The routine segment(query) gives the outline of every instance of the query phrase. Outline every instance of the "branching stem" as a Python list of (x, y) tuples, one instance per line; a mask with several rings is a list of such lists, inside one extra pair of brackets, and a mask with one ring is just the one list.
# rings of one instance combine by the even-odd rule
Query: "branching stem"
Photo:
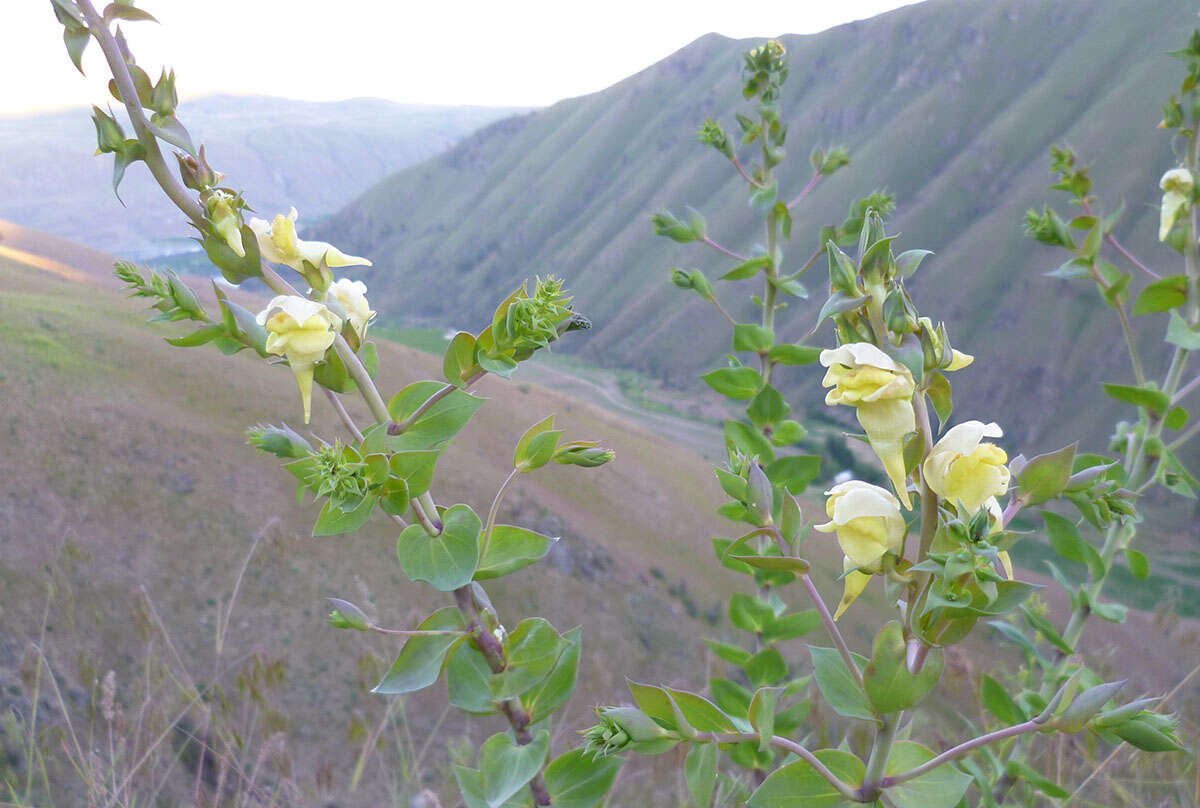
[(821, 619), (844, 662), (860, 686), (863, 686), (862, 674), (854, 660), (848, 647), (829, 610), (812, 580), (808, 574), (803, 574), (799, 577), (818, 611)]
[[(809, 764), (812, 768), (841, 794), (848, 799), (859, 801), (858, 790), (841, 780), (807, 748), (786, 738), (774, 736), (768, 740), (771, 745), (794, 754)], [(697, 740), (709, 740), (716, 743), (730, 743), (759, 742), (759, 736), (755, 733), (709, 733), (698, 736)]]

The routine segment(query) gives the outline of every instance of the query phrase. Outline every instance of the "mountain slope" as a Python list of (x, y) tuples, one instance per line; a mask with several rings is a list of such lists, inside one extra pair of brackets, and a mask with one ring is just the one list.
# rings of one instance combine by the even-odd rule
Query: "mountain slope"
[[(1002, 0), (934, 0), (811, 36), (785, 38), (793, 68), (782, 99), (794, 161), (786, 165), (780, 197), (790, 199), (809, 178), (805, 154), (813, 144), (845, 143), (855, 162), (818, 188), (796, 213), (789, 260), (795, 269), (814, 251), (818, 226), (840, 220), (849, 201), (883, 185), (897, 194), (899, 207), (890, 227), (904, 234), (900, 247), (935, 249), (914, 286), (920, 307), (947, 322), (957, 345), (980, 356), (976, 369), (962, 374), (960, 412), (1001, 421), (1027, 452), (1083, 436), (1098, 445), (1118, 410), (1105, 405), (1076, 412), (1070, 405), (1074, 390), (1092, 391), (1097, 381), (1126, 381), (1119, 332), (1090, 289), (1041, 277), (1057, 258), (1021, 236), (1021, 213), (1047, 198), (1046, 150), (1053, 143), (1070, 140), (1093, 165), (1098, 186), (1113, 204), (1122, 195), (1129, 211), (1118, 235), (1150, 261), (1174, 258), (1152, 242), (1157, 177), (1171, 160), (1167, 139), (1155, 129), (1159, 107), (1179, 72), (1161, 52), (1183, 41), (1192, 12), (1173, 0)], [(494, 124), (437, 158), (401, 172), (370, 190), (319, 229), (340, 246), (376, 260), (375, 308), (443, 325), (472, 328), (519, 278), (550, 271), (565, 276), (595, 326), (580, 350), (596, 362), (633, 366), (684, 386), (728, 348), (728, 332), (695, 296), (685, 297), (667, 283), (667, 267), (692, 264), (718, 275), (731, 265), (702, 246), (682, 246), (651, 236), (648, 216), (655, 208), (694, 205), (707, 215), (716, 240), (747, 254), (760, 234), (740, 181), (724, 162), (696, 142), (694, 132), (707, 115), (730, 126), (739, 97), (739, 53), (753, 43), (708, 35), (649, 69), (602, 92)], [(818, 405), (815, 376), (792, 373), (792, 399)], [(783, 337), (800, 338), (819, 302), (787, 315)], [(808, 282), (820, 287), (821, 260)], [(726, 290), (725, 298), (736, 303), (742, 291)], [(1157, 321), (1145, 334), (1161, 339)]]
[[(308, 220), (330, 214), (387, 174), (438, 153), (478, 127), (515, 111), (503, 108), (418, 106), (373, 99), (318, 103), (276, 98), (216, 95), (181, 104), (180, 116), (197, 140), (205, 141), (210, 161), (265, 214), (295, 205)], [(120, 189), (127, 210), (111, 192), (112, 157), (94, 157), (95, 134), (88, 109), (26, 116), (0, 116), (0, 217), (104, 249), (142, 257), (169, 251), (177, 215), (142, 166), (131, 167)]]

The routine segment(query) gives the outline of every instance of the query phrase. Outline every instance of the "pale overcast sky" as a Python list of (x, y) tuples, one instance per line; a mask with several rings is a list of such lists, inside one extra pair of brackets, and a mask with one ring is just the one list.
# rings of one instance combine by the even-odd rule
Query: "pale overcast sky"
[[(657, 61), (711, 30), (733, 37), (773, 36), (784, 33), (811, 33), (908, 4), (902, 0), (760, 0), (752, 5), (731, 0), (591, 0), (233, 0), (140, 0), (139, 5), (163, 22), (124, 25), (137, 60), (154, 78), (163, 63), (176, 68), (181, 99), (216, 92), (272, 95), (317, 101), (370, 96), (411, 103), (537, 106), (604, 88)], [(97, 47), (91, 44), (85, 57), (86, 81), (70, 65), (49, 0), (0, 0), (5, 7), (4, 37), (0, 41), (0, 115), (104, 102), (106, 73)], [(92, 0), (101, 9), (107, 0)]]

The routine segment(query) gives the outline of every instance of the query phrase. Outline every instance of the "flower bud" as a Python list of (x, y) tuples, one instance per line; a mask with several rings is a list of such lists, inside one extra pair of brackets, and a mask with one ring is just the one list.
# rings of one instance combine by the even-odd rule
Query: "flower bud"
[(244, 258), (246, 254), (242, 238), (242, 223), (239, 211), (239, 199), (222, 190), (212, 190), (207, 196), (205, 203), (208, 213), (208, 220), (213, 232), (227, 244), (239, 258)]
[(1194, 182), (1191, 172), (1185, 168), (1177, 168), (1165, 172), (1160, 181), (1160, 188), (1163, 192), (1160, 215), (1159, 241), (1165, 241), (1175, 223), (1186, 211), (1192, 202)]
[(125, 148), (125, 135), (119, 123), (114, 118), (97, 107), (93, 106), (93, 122), (96, 128), (98, 145), (96, 154), (119, 152)]
[(561, 444), (555, 451), (552, 457), (553, 462), (587, 468), (597, 467), (607, 463), (614, 459), (615, 452), (600, 447), (597, 443), (589, 441), (575, 441)]
[(998, 424), (969, 421), (958, 425), (947, 431), (932, 449), (923, 464), (924, 480), (934, 492), (952, 503), (960, 501), (970, 514), (978, 511), (991, 499), (1007, 492), (1010, 479), (1006, 453), (997, 445), (981, 442), (984, 437), (1000, 437), (1004, 434)]
[(205, 151), (205, 147), (200, 145), (198, 160), (192, 156), (176, 152), (175, 155), (179, 164), (181, 178), (186, 187), (196, 191), (203, 191), (218, 184), (224, 176), (221, 172), (215, 171), (207, 162)]
[(679, 741), (679, 735), (665, 729), (640, 710), (632, 707), (600, 707), (595, 710), (601, 723), (581, 732), (585, 739), (585, 752), (597, 759), (630, 750), (643, 754), (657, 754), (670, 748)]

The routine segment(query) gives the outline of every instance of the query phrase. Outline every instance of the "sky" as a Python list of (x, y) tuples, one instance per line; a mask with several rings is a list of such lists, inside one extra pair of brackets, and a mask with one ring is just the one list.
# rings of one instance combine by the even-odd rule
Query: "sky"
[[(162, 64), (176, 68), (180, 99), (218, 92), (269, 95), (310, 100), (379, 97), (407, 103), (537, 107), (604, 88), (656, 62), (707, 32), (739, 38), (811, 33), (906, 5), (902, 0), (759, 0), (751, 6), (731, 0), (432, 0), (139, 0), (137, 5), (155, 15), (163, 25), (143, 22), (124, 25), (137, 62), (155, 79)], [(85, 53), (86, 80), (70, 64), (49, 0), (5, 0), (5, 34), (0, 53), (0, 76), (6, 77), (0, 97), (0, 114), (16, 114), (100, 103), (107, 97), (105, 65), (94, 42)], [(101, 9), (105, 0), (91, 0)]]

